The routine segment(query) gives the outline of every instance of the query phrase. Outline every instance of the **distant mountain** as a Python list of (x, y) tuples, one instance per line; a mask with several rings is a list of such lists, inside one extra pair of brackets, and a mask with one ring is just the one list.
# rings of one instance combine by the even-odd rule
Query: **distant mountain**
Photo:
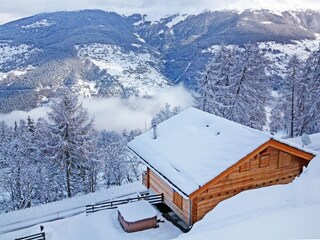
[(312, 11), (286, 11), (281, 13), (268, 10), (222, 11), (206, 12), (196, 15), (173, 15), (154, 22), (147, 21), (145, 15), (137, 14), (128, 17), (98, 10), (85, 10), (81, 11), (48, 13), (41, 14), (11, 22), (0, 26), (0, 111), (5, 112), (17, 109), (30, 109), (45, 102), (54, 95), (57, 89), (67, 86), (84, 95), (115, 96), (125, 97), (132, 94), (149, 96), (161, 88), (181, 82), (190, 88), (194, 88), (199, 75), (218, 44), (242, 45), (249, 42), (259, 42), (261, 48), (270, 59), (278, 62), (278, 74), (281, 78), (281, 65), (287, 61), (289, 55), (296, 53), (303, 58), (319, 47), (320, 31), (320, 12)]
[(308, 46), (301, 46), (297, 42), (306, 40), (317, 47), (319, 40), (320, 26), (320, 12), (309, 11), (303, 12), (282, 12), (281, 14), (266, 10), (247, 10), (242, 12), (232, 11), (225, 11), (205, 12), (201, 14), (186, 17), (185, 20), (171, 24), (175, 19), (182, 16), (172, 16), (157, 23), (146, 22), (140, 25), (140, 29), (139, 34), (152, 46), (158, 49), (164, 56), (166, 60), (165, 69), (166, 74), (172, 81), (177, 82), (183, 81), (188, 85), (194, 86), (199, 70), (202, 70), (208, 56), (208, 49), (215, 45), (226, 44), (242, 45), (246, 43), (263, 42), (273, 42), (283, 46), (289, 44), (296, 45), (297, 53), (309, 49), (303, 49)]

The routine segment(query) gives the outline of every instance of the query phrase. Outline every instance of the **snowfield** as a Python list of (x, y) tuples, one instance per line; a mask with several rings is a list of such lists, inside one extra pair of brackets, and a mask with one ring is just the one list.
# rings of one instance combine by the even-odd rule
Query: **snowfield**
[[(84, 60), (89, 60), (102, 70), (105, 70), (125, 87), (132, 88), (138, 91), (140, 96), (149, 95), (154, 95), (159, 90), (167, 86), (168, 86), (168, 80), (161, 74), (159, 69), (157, 69), (156, 64), (151, 64), (157, 61), (148, 53), (135, 53), (132, 51), (128, 52), (120, 47), (114, 45), (100, 44), (92, 44), (90, 45), (76, 46), (80, 58)], [(133, 45), (138, 48), (141, 46)]]
[(48, 19), (45, 19), (38, 21), (28, 25), (22, 26), (20, 27), (26, 29), (37, 28), (48, 27), (55, 24), (54, 22), (50, 21), (46, 20)]
[(259, 43), (259, 48), (266, 51), (266, 57), (277, 65), (277, 66), (284, 74), (285, 70), (285, 66), (288, 62), (289, 58), (295, 55), (299, 56), (299, 59), (304, 60), (304, 61), (309, 57), (311, 52), (315, 51), (319, 48), (320, 34), (315, 34), (316, 38), (316, 39), (312, 40), (308, 40), (308, 39), (300, 41), (294, 41), (293, 40), (291, 44), (285, 44), (273, 42), (263, 42)]
[(0, 68), (1, 66), (1, 65), (11, 61), (15, 61), (20, 64), (21, 63), (22, 63), (26, 60), (33, 54), (40, 50), (29, 45), (24, 44), (18, 45), (20, 46), (11, 45), (7, 43), (0, 43)]

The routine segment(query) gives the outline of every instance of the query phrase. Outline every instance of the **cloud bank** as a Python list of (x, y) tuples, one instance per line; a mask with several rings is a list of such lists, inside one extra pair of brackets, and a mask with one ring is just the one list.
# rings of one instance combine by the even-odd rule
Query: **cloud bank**
[(212, 10), (233, 9), (241, 10), (250, 8), (259, 9), (263, 8), (267, 9), (276, 10), (307, 9), (320, 10), (320, 0), (267, 0), (226, 0), (222, 1), (204, 0), (137, 0), (133, 1), (129, 0), (79, 0), (75, 1), (57, 0), (54, 1), (50, 0), (0, 0), (0, 24), (20, 18), (30, 16), (38, 13), (47, 12), (71, 10), (90, 9), (101, 9), (107, 11), (113, 11), (120, 14), (129, 15), (135, 13), (144, 13), (152, 16), (156, 18), (167, 15), (177, 13), (190, 13), (188, 14), (198, 13), (206, 9)]
[[(148, 99), (139, 97), (130, 97), (129, 99), (111, 98), (86, 98), (80, 99), (82, 102), (84, 107), (88, 109), (90, 115), (94, 118), (96, 129), (100, 130), (105, 129), (109, 131), (115, 131), (120, 132), (125, 128), (129, 130), (136, 129), (144, 130), (150, 127), (150, 122), (153, 116), (168, 102), (171, 106), (179, 106), (185, 108), (193, 105), (193, 98), (190, 92), (188, 92), (183, 86), (177, 86), (175, 87), (171, 87), (160, 91), (153, 97)], [(40, 117), (46, 117), (47, 113), (50, 109), (49, 107), (39, 107), (28, 112), (20, 111), (14, 111), (8, 114), (0, 114), (0, 121), (4, 120), (13, 127), (14, 121), (18, 121), (21, 119), (25, 119), (29, 116), (33, 119), (37, 119)]]

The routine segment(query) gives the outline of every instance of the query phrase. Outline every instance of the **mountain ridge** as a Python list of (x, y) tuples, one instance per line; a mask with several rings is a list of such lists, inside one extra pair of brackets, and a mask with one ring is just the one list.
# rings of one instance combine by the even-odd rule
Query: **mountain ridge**
[[(23, 91), (34, 96), (31, 104), (28, 100), (28, 109), (42, 104), (42, 100), (52, 97), (58, 88), (70, 87), (84, 95), (113, 96), (127, 96), (131, 94), (137, 94), (143, 96), (151, 96), (158, 89), (169, 86), (173, 84), (182, 83), (191, 89), (195, 88), (199, 75), (214, 52), (215, 46), (222, 44), (240, 46), (250, 42), (259, 44), (262, 51), (269, 52), (270, 58), (285, 62), (289, 55), (295, 53), (305, 55), (314, 50), (320, 35), (320, 11), (285, 11), (280, 14), (269, 10), (245, 10), (241, 12), (232, 10), (216, 11), (206, 11), (196, 15), (185, 15), (177, 14), (162, 18), (158, 21), (149, 21), (145, 15), (139, 14), (125, 16), (112, 12), (106, 12), (102, 10), (80, 10), (82, 11), (43, 13), (0, 25), (0, 97), (2, 101), (0, 111), (11, 111), (15, 109), (24, 109), (23, 105), (15, 103), (26, 97), (21, 97)], [(63, 72), (59, 66), (59, 61), (65, 65)], [(291, 51), (285, 51), (290, 47)]]

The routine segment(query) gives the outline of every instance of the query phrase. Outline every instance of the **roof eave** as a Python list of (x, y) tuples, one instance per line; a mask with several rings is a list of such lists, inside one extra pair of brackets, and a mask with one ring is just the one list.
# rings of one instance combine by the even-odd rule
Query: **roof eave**
[(128, 146), (126, 147), (137, 156), (150, 168), (155, 172), (173, 188), (176, 192), (180, 192), (182, 194), (187, 198), (189, 198), (189, 195), (187, 194), (178, 187), (163, 174), (160, 172), (154, 167), (146, 160), (134, 150)]

